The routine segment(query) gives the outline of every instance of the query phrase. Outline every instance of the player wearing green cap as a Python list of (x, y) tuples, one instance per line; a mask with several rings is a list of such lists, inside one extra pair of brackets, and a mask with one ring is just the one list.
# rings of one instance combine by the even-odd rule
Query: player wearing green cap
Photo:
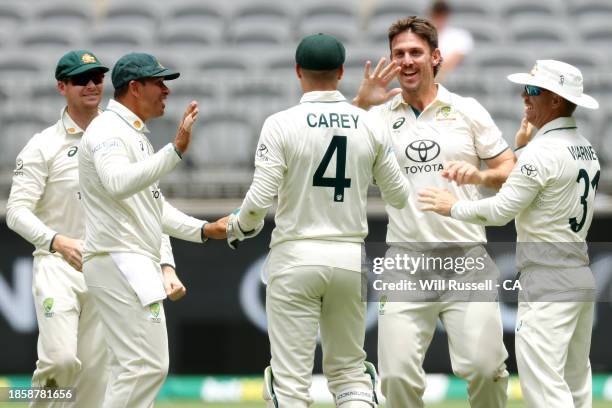
[(181, 239), (202, 243), (208, 238), (225, 238), (226, 219), (211, 223), (190, 217), (177, 210), (166, 201), (159, 187), (159, 178), (173, 170), (190, 144), (192, 127), (198, 113), (197, 102), (189, 103), (173, 141), (155, 153), (148, 139), (146, 121), (164, 115), (166, 97), (171, 93), (163, 81), (177, 78), (179, 73), (163, 67), (152, 54), (130, 53), (117, 60), (111, 75), (115, 92), (105, 111), (92, 122), (83, 137), (79, 159), (79, 173), (86, 223), (83, 263), (85, 280), (98, 309), (104, 334), (113, 357), (111, 364), (111, 377), (104, 400), (104, 407), (151, 407), (167, 375), (169, 360), (166, 325), (162, 299), (183, 296), (185, 288), (175, 274), (172, 262), (166, 271), (162, 271), (164, 241), (169, 240), (162, 232)]
[(378, 129), (382, 127), (364, 111), (351, 105), (336, 88), (342, 76), (345, 53), (343, 45), (330, 35), (317, 34), (303, 39), (296, 50), (296, 72), (304, 93), (299, 104), (269, 117), (264, 123), (255, 156), (255, 172), (253, 182), (237, 214), (230, 216), (227, 240), (250, 238), (255, 235), (274, 198), (278, 194), (278, 207), (265, 272), (267, 281), (266, 306), (271, 353), (270, 367), (265, 370), (264, 398), (270, 408), (306, 408), (313, 403), (309, 394), (317, 332), (320, 327), (324, 372), (337, 406), (344, 408), (373, 408), (378, 403), (375, 392), (376, 372), (373, 366), (365, 361), (364, 343), (366, 304), (361, 297), (362, 246), (368, 231), (366, 216), (367, 191), (373, 176), (390, 206), (402, 208), (410, 195), (388, 141)]
[[(100, 407), (107, 381), (107, 353), (97, 313), (81, 272), (82, 241), (85, 235), (85, 224), (80, 199), (77, 166), (80, 140), (84, 130), (99, 113), (98, 106), (102, 98), (104, 73), (108, 71), (89, 50), (67, 52), (58, 62), (55, 74), (58, 91), (65, 97), (67, 106), (62, 109), (59, 120), (52, 126), (35, 135), (18, 155), (7, 207), (7, 225), (35, 246), (33, 268), (33, 290), (39, 331), (38, 344), (38, 359), (32, 381), (34, 387), (76, 387), (76, 407)], [(45, 402), (45, 407), (58, 405)]]

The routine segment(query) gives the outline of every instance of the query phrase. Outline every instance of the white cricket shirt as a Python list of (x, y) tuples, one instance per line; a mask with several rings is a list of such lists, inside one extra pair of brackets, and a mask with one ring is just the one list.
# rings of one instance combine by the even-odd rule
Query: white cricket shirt
[[(382, 120), (384, 128), (393, 144), (394, 149), (401, 171), (415, 193), (427, 187), (433, 186), (448, 189), (457, 197), (467, 200), (476, 200), (482, 197), (476, 185), (458, 186), (454, 183), (449, 182), (441, 176), (444, 164), (451, 160), (468, 162), (479, 168), (482, 161), (494, 158), (509, 148), (488, 112), (474, 98), (466, 98), (450, 92), (438, 83), (437, 97), (417, 117), (410, 105), (405, 102), (401, 94), (397, 95), (387, 103), (372, 108), (370, 112), (378, 115)], [(417, 200), (417, 194), (414, 194), (403, 209), (397, 209), (387, 206), (389, 221), (387, 236), (387, 243), (466, 242), (486, 242), (486, 235), (483, 227), (420, 211), (421, 204)]]
[[(304, 94), (299, 105), (273, 115), (266, 119), (262, 129), (255, 157), (255, 172), (253, 182), (241, 207), (239, 222), (244, 231), (255, 227), (272, 204), (274, 196), (278, 195), (278, 207), (275, 218), (276, 226), (272, 234), (271, 249), (281, 245), (297, 259), (296, 264), (327, 265), (360, 270), (360, 248), (368, 231), (366, 206), (368, 187), (374, 177), (382, 192), (384, 199), (393, 206), (402, 207), (408, 198), (409, 190), (401, 175), (390, 145), (382, 132), (376, 117), (371, 117), (367, 112), (348, 103), (339, 91), (316, 91)], [(300, 254), (290, 243), (305, 240), (311, 240), (353, 243), (357, 256), (343, 256), (332, 248), (322, 243), (316, 251), (310, 250)]]
[(561, 267), (576, 267), (588, 265), (588, 255), (584, 244), (593, 215), (593, 203), (600, 175), (600, 167), (597, 155), (590, 142), (578, 133), (575, 120), (571, 117), (562, 117), (549, 122), (540, 129), (529, 144), (525, 147), (508, 179), (496, 196), (477, 201), (461, 200), (454, 205), (451, 212), (454, 219), (485, 225), (503, 225), (516, 217), (517, 242), (522, 243), (548, 243), (545, 251), (534, 250), (538, 245), (519, 245), (517, 251), (517, 261), (519, 268), (534, 265)]
[(52, 126), (33, 136), (17, 156), (11, 190), (7, 205), (7, 223), (9, 227), (35, 246), (34, 255), (50, 253), (50, 246), (53, 236), (58, 233), (77, 239), (84, 239), (85, 227), (80, 199), (78, 180), (78, 149), (83, 130), (73, 121), (64, 108), (58, 121)]
[(121, 103), (111, 99), (106, 110), (91, 122), (82, 139), (79, 160), (79, 173), (83, 205), (86, 217), (85, 260), (97, 254), (120, 252), (129, 252), (144, 255), (160, 263), (160, 248), (163, 233), (185, 240), (201, 242), (201, 231), (204, 221), (187, 216), (167, 203), (158, 186), (158, 180), (173, 169), (181, 159), (170, 143), (155, 153), (146, 135), (148, 130), (142, 120)]

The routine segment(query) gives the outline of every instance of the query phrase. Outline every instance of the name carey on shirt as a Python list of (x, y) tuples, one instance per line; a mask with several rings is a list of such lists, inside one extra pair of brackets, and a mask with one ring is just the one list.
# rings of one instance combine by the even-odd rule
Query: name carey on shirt
[(599, 160), (593, 147), (589, 145), (583, 146), (577, 145), (579, 146), (567, 146), (567, 148), (574, 160), (579, 161), (577, 160), (586, 161), (595, 161)]
[(322, 113), (318, 114), (314, 113), (308, 113), (306, 116), (306, 120), (309, 127), (316, 128), (344, 128), (348, 129), (353, 128), (357, 128), (360, 115), (331, 113)]

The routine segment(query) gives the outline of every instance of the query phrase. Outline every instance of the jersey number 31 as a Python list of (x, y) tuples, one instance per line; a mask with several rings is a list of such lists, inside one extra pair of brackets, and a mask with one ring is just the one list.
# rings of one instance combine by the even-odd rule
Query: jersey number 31
[[(350, 188), (351, 184), (351, 179), (345, 177), (347, 146), (347, 137), (334, 135), (325, 153), (321, 162), (317, 168), (313, 176), (313, 186), (322, 187), (329, 187), (334, 188), (334, 202), (344, 202), (344, 192), (345, 188)], [(336, 170), (335, 177), (324, 177), (325, 172), (333, 156), (337, 150), (336, 161)]]
[(587, 199), (589, 194), (590, 186), (596, 191), (598, 186), (600, 175), (600, 171), (598, 171), (592, 181), (589, 180), (589, 175), (585, 169), (580, 169), (576, 182), (584, 181), (585, 188), (583, 194), (580, 198), (580, 203), (583, 207), (582, 217), (579, 222), (576, 217), (569, 218), (569, 222), (571, 230), (576, 233), (580, 231), (583, 227), (585, 223), (587, 217), (588, 205)]

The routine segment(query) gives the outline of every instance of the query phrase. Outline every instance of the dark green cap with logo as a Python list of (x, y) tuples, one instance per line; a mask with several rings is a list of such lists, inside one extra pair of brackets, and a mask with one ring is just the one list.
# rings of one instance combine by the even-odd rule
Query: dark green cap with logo
[(172, 80), (178, 78), (180, 73), (169, 69), (160, 64), (158, 60), (152, 55), (144, 53), (130, 53), (122, 57), (118, 60), (113, 68), (111, 77), (114, 88), (118, 89), (131, 82), (129, 81), (147, 78), (162, 77), (167, 80)]
[(87, 50), (74, 50), (76, 51), (71, 51), (62, 56), (58, 62), (55, 73), (55, 78), (58, 80), (62, 80), (85, 72), (94, 69), (100, 70), (102, 72), (106, 72), (110, 69), (100, 64), (100, 63), (93, 53)]
[(345, 49), (342, 43), (334, 37), (326, 34), (318, 33), (320, 34), (311, 35), (304, 38), (297, 47), (295, 57), (296, 63), (306, 70), (323, 71), (336, 69), (343, 65), (345, 58)]

